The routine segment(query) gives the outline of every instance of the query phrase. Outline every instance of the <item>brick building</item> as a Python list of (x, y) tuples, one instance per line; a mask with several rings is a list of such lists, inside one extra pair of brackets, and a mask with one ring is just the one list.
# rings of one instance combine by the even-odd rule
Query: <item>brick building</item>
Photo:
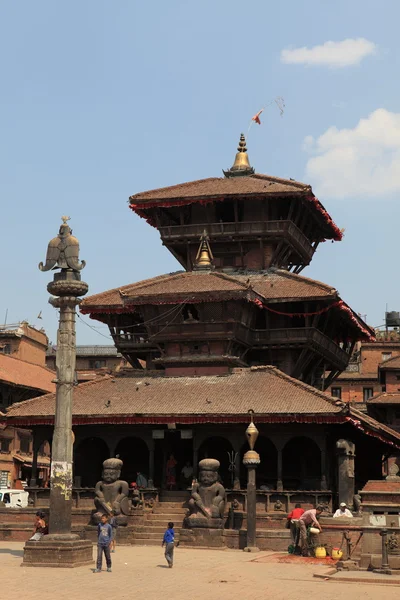
[(329, 388), (330, 394), (346, 402), (364, 404), (364, 409), (368, 400), (383, 391), (400, 391), (400, 369), (397, 369), (400, 361), (396, 361), (396, 357), (400, 357), (400, 337), (397, 331), (377, 332), (377, 338), (375, 342), (365, 341), (358, 343), (347, 367), (335, 380)]
[[(76, 378), (79, 383), (91, 380), (100, 375), (116, 372), (121, 368), (126, 366), (126, 361), (114, 345), (78, 345), (76, 348)], [(55, 371), (56, 351), (56, 346), (51, 346), (47, 349), (46, 358), (46, 364), (48, 368)]]
[[(43, 330), (38, 330), (25, 322), (19, 324), (0, 327), (0, 411), (4, 412), (7, 408), (16, 403), (51, 392), (55, 390), (54, 373), (45, 367), (45, 361), (48, 339)], [(48, 476), (50, 461), (50, 448), (48, 443), (41, 443), (38, 448), (34, 448), (32, 435), (29, 430), (0, 425), (0, 487), (15, 487), (21, 481), (30, 481), (33, 461), (37, 462), (38, 478), (44, 484)]]

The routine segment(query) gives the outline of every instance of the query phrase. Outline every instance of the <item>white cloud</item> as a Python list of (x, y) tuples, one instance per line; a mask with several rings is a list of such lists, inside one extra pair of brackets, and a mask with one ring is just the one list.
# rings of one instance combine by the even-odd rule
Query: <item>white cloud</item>
[(303, 143), (303, 149), (314, 154), (308, 161), (306, 167), (306, 177), (321, 196), (341, 198), (356, 197), (381, 197), (400, 192), (400, 113), (393, 113), (381, 108), (370, 114), (367, 118), (361, 119), (353, 129), (342, 129), (332, 126), (316, 139), (307, 135)]
[(281, 51), (281, 62), (288, 64), (302, 64), (314, 66), (324, 66), (340, 68), (359, 64), (363, 58), (376, 52), (377, 46), (372, 42), (364, 38), (359, 38), (355, 39), (348, 39), (338, 42), (328, 41), (321, 45), (309, 48), (305, 47), (292, 49), (285, 49)]

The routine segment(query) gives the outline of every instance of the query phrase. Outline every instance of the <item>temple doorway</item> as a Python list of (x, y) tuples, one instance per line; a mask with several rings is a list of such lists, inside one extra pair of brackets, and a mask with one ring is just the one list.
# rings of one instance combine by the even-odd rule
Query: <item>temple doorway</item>
[(79, 443), (75, 451), (74, 464), (74, 472), (75, 484), (79, 487), (95, 487), (96, 483), (101, 479), (102, 473), (102, 462), (110, 457), (109, 449), (106, 443), (102, 438), (91, 437), (85, 439)]
[(182, 469), (188, 461), (192, 466), (193, 458), (193, 438), (182, 438), (182, 434), (181, 430), (164, 430), (164, 438), (160, 439), (155, 439), (155, 461), (154, 472), (155, 486), (164, 489), (166, 488), (166, 464), (172, 454), (177, 463), (175, 467), (176, 473), (176, 487), (180, 488), (180, 477)]
[(115, 453), (123, 461), (123, 465), (121, 473), (121, 479), (126, 481), (130, 484), (136, 480), (138, 472), (141, 472), (148, 480), (149, 474), (149, 451), (146, 443), (140, 438), (133, 436), (129, 436), (119, 441), (116, 448)]
[(230, 456), (233, 450), (232, 444), (225, 438), (218, 436), (213, 436), (204, 440), (199, 449), (199, 460), (206, 458), (212, 458), (217, 459), (220, 463), (219, 475), (224, 486), (228, 488), (232, 487), (231, 478), (231, 470), (229, 469), (230, 461)]
[(321, 451), (316, 442), (309, 438), (305, 437), (294, 437), (283, 448), (282, 456), (283, 488), (290, 490), (317, 490), (321, 488)]

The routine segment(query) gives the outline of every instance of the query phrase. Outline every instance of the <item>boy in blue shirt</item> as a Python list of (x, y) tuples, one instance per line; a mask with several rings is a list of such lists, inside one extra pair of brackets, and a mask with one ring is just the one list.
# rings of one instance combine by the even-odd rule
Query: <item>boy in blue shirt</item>
[(174, 540), (174, 523), (170, 522), (168, 524), (168, 529), (165, 531), (162, 544), (162, 548), (165, 544), (166, 547), (165, 552), (165, 557), (167, 561), (169, 569), (173, 567)]
[(101, 517), (101, 521), (98, 525), (98, 544), (97, 563), (96, 568), (93, 572), (97, 573), (101, 572), (102, 568), (102, 559), (103, 551), (105, 556), (107, 568), (107, 572), (111, 572), (111, 563), (110, 550), (112, 538), (112, 528), (108, 521), (108, 515), (104, 514)]

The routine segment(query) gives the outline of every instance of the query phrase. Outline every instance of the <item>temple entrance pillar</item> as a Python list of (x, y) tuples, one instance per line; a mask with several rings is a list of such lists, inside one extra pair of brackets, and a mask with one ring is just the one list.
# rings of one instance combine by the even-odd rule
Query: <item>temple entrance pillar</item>
[(327, 468), (326, 461), (326, 453), (325, 449), (322, 449), (321, 452), (321, 490), (327, 490), (328, 488), (326, 474), (326, 466)]
[(32, 466), (30, 482), (29, 483), (30, 487), (37, 487), (37, 469), (38, 455), (41, 444), (41, 442), (38, 438), (37, 434), (33, 433), (33, 445), (32, 449), (33, 453), (32, 462)]
[(279, 446), (277, 449), (277, 491), (283, 491), (283, 474), (282, 476), (283, 469), (282, 464), (283, 466), (282, 457), (282, 446)]
[(343, 502), (348, 506), (352, 506), (355, 489), (355, 474), (354, 470), (355, 448), (354, 443), (348, 440), (341, 439), (336, 442), (336, 447), (338, 459), (338, 497), (339, 504)]
[(150, 488), (154, 487), (154, 468), (155, 450), (155, 446), (154, 441), (152, 438), (149, 442), (149, 463), (148, 474), (149, 472), (148, 481), (148, 487)]

